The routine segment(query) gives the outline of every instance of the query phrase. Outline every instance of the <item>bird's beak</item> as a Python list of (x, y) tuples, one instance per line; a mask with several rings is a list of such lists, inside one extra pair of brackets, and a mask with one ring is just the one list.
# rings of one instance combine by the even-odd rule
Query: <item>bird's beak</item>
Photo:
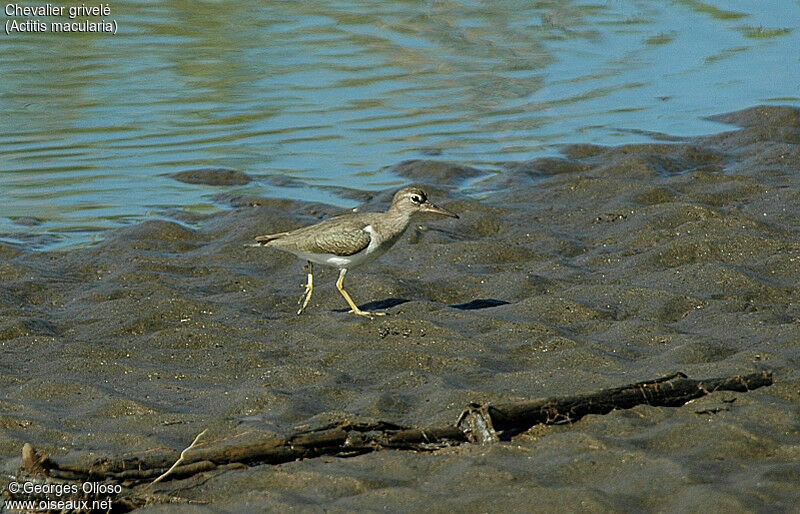
[(454, 213), (443, 208), (437, 206), (431, 203), (425, 202), (421, 207), (423, 212), (429, 212), (443, 215), (456, 218), (458, 219), (460, 217)]

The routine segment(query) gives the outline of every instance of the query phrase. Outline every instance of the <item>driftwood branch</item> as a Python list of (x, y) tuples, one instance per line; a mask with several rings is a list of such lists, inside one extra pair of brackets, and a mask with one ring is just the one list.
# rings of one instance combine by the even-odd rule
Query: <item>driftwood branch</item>
[(721, 390), (744, 392), (772, 384), (771, 371), (759, 373), (693, 381), (681, 373), (653, 380), (576, 396), (543, 399), (529, 402), (488, 405), (470, 404), (454, 424), (421, 429), (380, 421), (359, 423), (343, 422), (282, 437), (246, 443), (207, 445), (197, 446), (197, 441), (203, 432), (179, 455), (174, 451), (153, 451), (134, 457), (96, 460), (89, 465), (70, 465), (38, 454), (32, 446), (26, 443), (23, 448), (23, 473), (48, 479), (80, 481), (90, 480), (108, 482), (130, 487), (146, 482), (182, 478), (208, 471), (240, 468), (248, 465), (273, 464), (328, 455), (347, 457), (384, 449), (427, 451), (467, 443), (489, 443), (525, 430), (537, 424), (552, 424), (574, 422), (588, 414), (604, 414), (616, 409), (626, 409), (641, 405), (676, 407), (696, 398)]
[(627, 409), (643, 404), (654, 406), (678, 407), (693, 399), (721, 390), (745, 392), (772, 384), (771, 372), (765, 371), (761, 373), (701, 380), (688, 379), (682, 372), (657, 379), (592, 393), (560, 398), (549, 398), (523, 403), (508, 403), (485, 406), (472, 404), (460, 415), (457, 425), (462, 428), (470, 441), (482, 443), (498, 440), (497, 432), (505, 431), (516, 433), (538, 424), (556, 424), (576, 421), (588, 414), (605, 414), (616, 409)]

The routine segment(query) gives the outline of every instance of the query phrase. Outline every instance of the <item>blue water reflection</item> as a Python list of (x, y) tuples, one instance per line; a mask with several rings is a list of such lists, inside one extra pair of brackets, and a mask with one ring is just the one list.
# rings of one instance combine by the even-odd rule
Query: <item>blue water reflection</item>
[[(607, 144), (647, 141), (662, 134), (698, 135), (727, 129), (702, 117), (763, 103), (800, 104), (800, 2), (646, 1), (575, 2), (550, 1), (436, 2), (267, 2), (257, 7), (248, 2), (111, 2), (112, 16), (120, 25), (117, 35), (32, 33), (3, 35), (0, 63), (0, 104), (5, 122), (0, 125), (0, 238), (39, 247), (65, 246), (96, 241), (105, 229), (163, 213), (174, 205), (203, 213), (225, 208), (211, 200), (220, 191), (320, 200), (348, 207), (352, 201), (335, 197), (324, 184), (376, 190), (403, 183), (389, 168), (400, 161), (440, 152), (437, 158), (500, 171), (504, 162), (556, 154), (560, 144), (576, 142)], [(184, 184), (168, 178), (169, 174), (197, 167), (232, 167), (257, 178), (248, 185), (223, 188)], [(303, 187), (279, 187), (266, 176), (289, 176)]]

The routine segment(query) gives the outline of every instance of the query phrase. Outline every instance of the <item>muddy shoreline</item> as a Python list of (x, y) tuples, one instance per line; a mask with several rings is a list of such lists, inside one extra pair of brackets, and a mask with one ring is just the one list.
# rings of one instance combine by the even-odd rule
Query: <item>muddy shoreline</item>
[[(800, 400), (800, 111), (792, 108), (760, 107), (716, 117), (737, 127), (719, 135), (621, 147), (568, 145), (560, 158), (511, 163), (498, 174), (432, 161), (401, 162), (396, 173), (426, 187), (435, 202), (461, 215), (461, 220), (423, 218), (385, 257), (348, 275), (348, 290), (361, 307), (386, 309), (390, 316), (372, 321), (352, 316), (334, 286), (336, 271), (319, 269), (313, 300), (302, 317), (294, 314), (304, 278), (301, 260), (274, 250), (243, 248), (255, 235), (299, 227), (339, 212), (330, 206), (266, 198), (227, 197), (231, 211), (176, 221), (152, 220), (117, 231), (92, 248), (32, 253), (0, 244), (0, 457), (6, 470), (15, 467), (24, 441), (54, 455), (122, 454), (160, 447), (181, 449), (206, 427), (210, 438), (280, 436), (298, 427), (358, 416), (420, 426), (452, 421), (468, 402), (513, 400), (587, 392), (681, 371), (698, 378), (773, 369), (776, 384), (747, 394), (719, 393), (677, 409), (644, 407), (586, 418), (571, 426), (537, 427), (501, 445), (451, 448), (431, 454), (382, 452), (346, 459), (319, 459), (230, 471), (159, 484), (159, 491), (224, 509), (285, 508), (296, 510), (421, 509), (473, 511), (528, 508), (575, 510), (788, 510), (800, 497), (800, 434), (797, 417)], [(384, 208), (393, 191), (359, 195), (365, 210)], [(457, 187), (467, 177), (486, 192), (467, 198)]]

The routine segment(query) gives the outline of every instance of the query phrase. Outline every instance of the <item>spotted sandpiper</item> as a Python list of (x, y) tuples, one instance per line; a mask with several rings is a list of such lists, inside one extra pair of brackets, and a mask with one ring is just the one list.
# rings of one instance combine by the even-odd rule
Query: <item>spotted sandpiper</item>
[(370, 262), (384, 253), (396, 243), (408, 226), (412, 215), (419, 212), (429, 212), (457, 218), (456, 214), (430, 203), (425, 192), (421, 188), (412, 186), (401, 189), (394, 195), (391, 206), (386, 212), (370, 213), (352, 213), (331, 218), (316, 224), (291, 231), (255, 237), (256, 243), (248, 245), (255, 247), (268, 246), (292, 253), (308, 262), (308, 277), (304, 292), (298, 302), (301, 306), (296, 314), (301, 314), (309, 303), (313, 290), (313, 263), (337, 267), (340, 271), (336, 284), (337, 288), (349, 305), (352, 313), (370, 318), (386, 313), (363, 311), (357, 306), (343, 287), (343, 281), (348, 269)]

